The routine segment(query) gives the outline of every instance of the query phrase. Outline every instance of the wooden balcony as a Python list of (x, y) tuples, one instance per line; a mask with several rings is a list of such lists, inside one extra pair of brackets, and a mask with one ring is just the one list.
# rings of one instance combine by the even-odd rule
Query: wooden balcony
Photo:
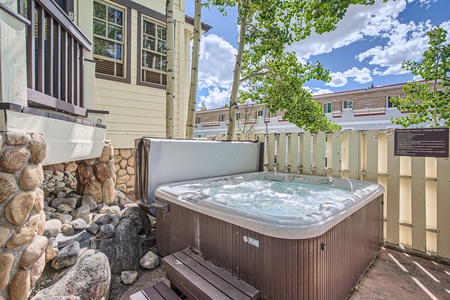
[(59, 6), (52, 0), (19, 0), (19, 13), (26, 16), (31, 24), (27, 30), (27, 89), (29, 107), (50, 109), (76, 116), (86, 116), (86, 110), (84, 106), (84, 91), (83, 87), (84, 73), (84, 50), (91, 51), (92, 47), (91, 42)]

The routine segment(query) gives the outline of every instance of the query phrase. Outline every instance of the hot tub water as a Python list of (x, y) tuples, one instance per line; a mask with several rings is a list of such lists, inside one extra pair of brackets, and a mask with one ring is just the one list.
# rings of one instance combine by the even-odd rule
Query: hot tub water
[(307, 215), (317, 210), (321, 204), (333, 203), (341, 201), (352, 195), (352, 191), (335, 187), (299, 182), (284, 182), (264, 180), (259, 179), (246, 181), (233, 179), (220, 184), (205, 184), (202, 193), (212, 197), (214, 202), (247, 211), (274, 216), (286, 216), (299, 217)]

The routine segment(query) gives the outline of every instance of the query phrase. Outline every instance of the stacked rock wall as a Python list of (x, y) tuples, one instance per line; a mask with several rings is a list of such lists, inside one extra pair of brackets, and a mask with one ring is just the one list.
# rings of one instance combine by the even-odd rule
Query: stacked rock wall
[(116, 187), (128, 195), (134, 193), (135, 187), (135, 153), (134, 149), (127, 149), (114, 149), (114, 159), (116, 175)]
[(45, 138), (40, 134), (34, 133), (30, 134), (15, 132), (0, 132), (0, 139), (0, 266), (0, 299), (26, 299), (32, 287), (42, 274), (46, 262), (45, 251), (48, 244), (48, 239), (44, 235), (46, 217), (43, 210), (44, 206), (44, 193), (39, 187), (43, 179), (43, 170), (41, 164), (47, 153)]
[(81, 161), (78, 165), (76, 172), (76, 177), (78, 182), (77, 189), (77, 193), (80, 195), (89, 195), (93, 197), (98, 204), (103, 203), (108, 205), (115, 201), (116, 196), (115, 187), (116, 179), (114, 162), (113, 149), (110, 141), (106, 141), (101, 156), (98, 158)]

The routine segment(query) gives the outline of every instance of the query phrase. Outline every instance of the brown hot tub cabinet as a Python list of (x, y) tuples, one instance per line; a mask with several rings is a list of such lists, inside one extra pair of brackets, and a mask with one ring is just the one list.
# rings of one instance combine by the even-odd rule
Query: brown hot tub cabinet
[(375, 257), (383, 244), (382, 233), (382, 197), (381, 195), (320, 236), (304, 239), (289, 239), (272, 237), (243, 228), (172, 203), (170, 203), (168, 211), (157, 210), (157, 249), (162, 256), (168, 255), (190, 246), (199, 250), (203, 255), (252, 285), (261, 290), (261, 299), (345, 299)]
[[(375, 183), (293, 174), (260, 173), (260, 145), (256, 143), (242, 143), (169, 140), (145, 138), (136, 141), (137, 161), (137, 197), (144, 202), (151, 203), (156, 208), (157, 228), (157, 250), (164, 257), (189, 247), (199, 250), (204, 256), (260, 290), (262, 299), (282, 300), (287, 299), (345, 299), (377, 254), (383, 243), (383, 207), (383, 188)], [(285, 182), (291, 184), (304, 183), (350, 191), (348, 198), (338, 200), (329, 199), (324, 203), (317, 206), (317, 210), (307, 214), (270, 215), (265, 213), (241, 210), (239, 206), (222, 200), (216, 202), (215, 196), (205, 196), (207, 187), (241, 183), (255, 178), (268, 181)]]

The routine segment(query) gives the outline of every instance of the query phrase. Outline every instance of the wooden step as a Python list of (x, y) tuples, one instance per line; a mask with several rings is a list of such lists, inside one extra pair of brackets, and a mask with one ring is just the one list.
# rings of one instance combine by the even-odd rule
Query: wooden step
[(166, 269), (166, 276), (170, 281), (172, 285), (190, 299), (198, 299), (203, 300), (212, 299), (216, 300), (227, 299), (259, 299), (260, 295), (260, 291), (244, 281), (233, 275), (226, 270), (208, 261), (191, 249), (188, 248), (163, 258), (163, 262)]
[(161, 281), (140, 291), (136, 293), (131, 295), (128, 300), (180, 300), (181, 298), (163, 282)]

